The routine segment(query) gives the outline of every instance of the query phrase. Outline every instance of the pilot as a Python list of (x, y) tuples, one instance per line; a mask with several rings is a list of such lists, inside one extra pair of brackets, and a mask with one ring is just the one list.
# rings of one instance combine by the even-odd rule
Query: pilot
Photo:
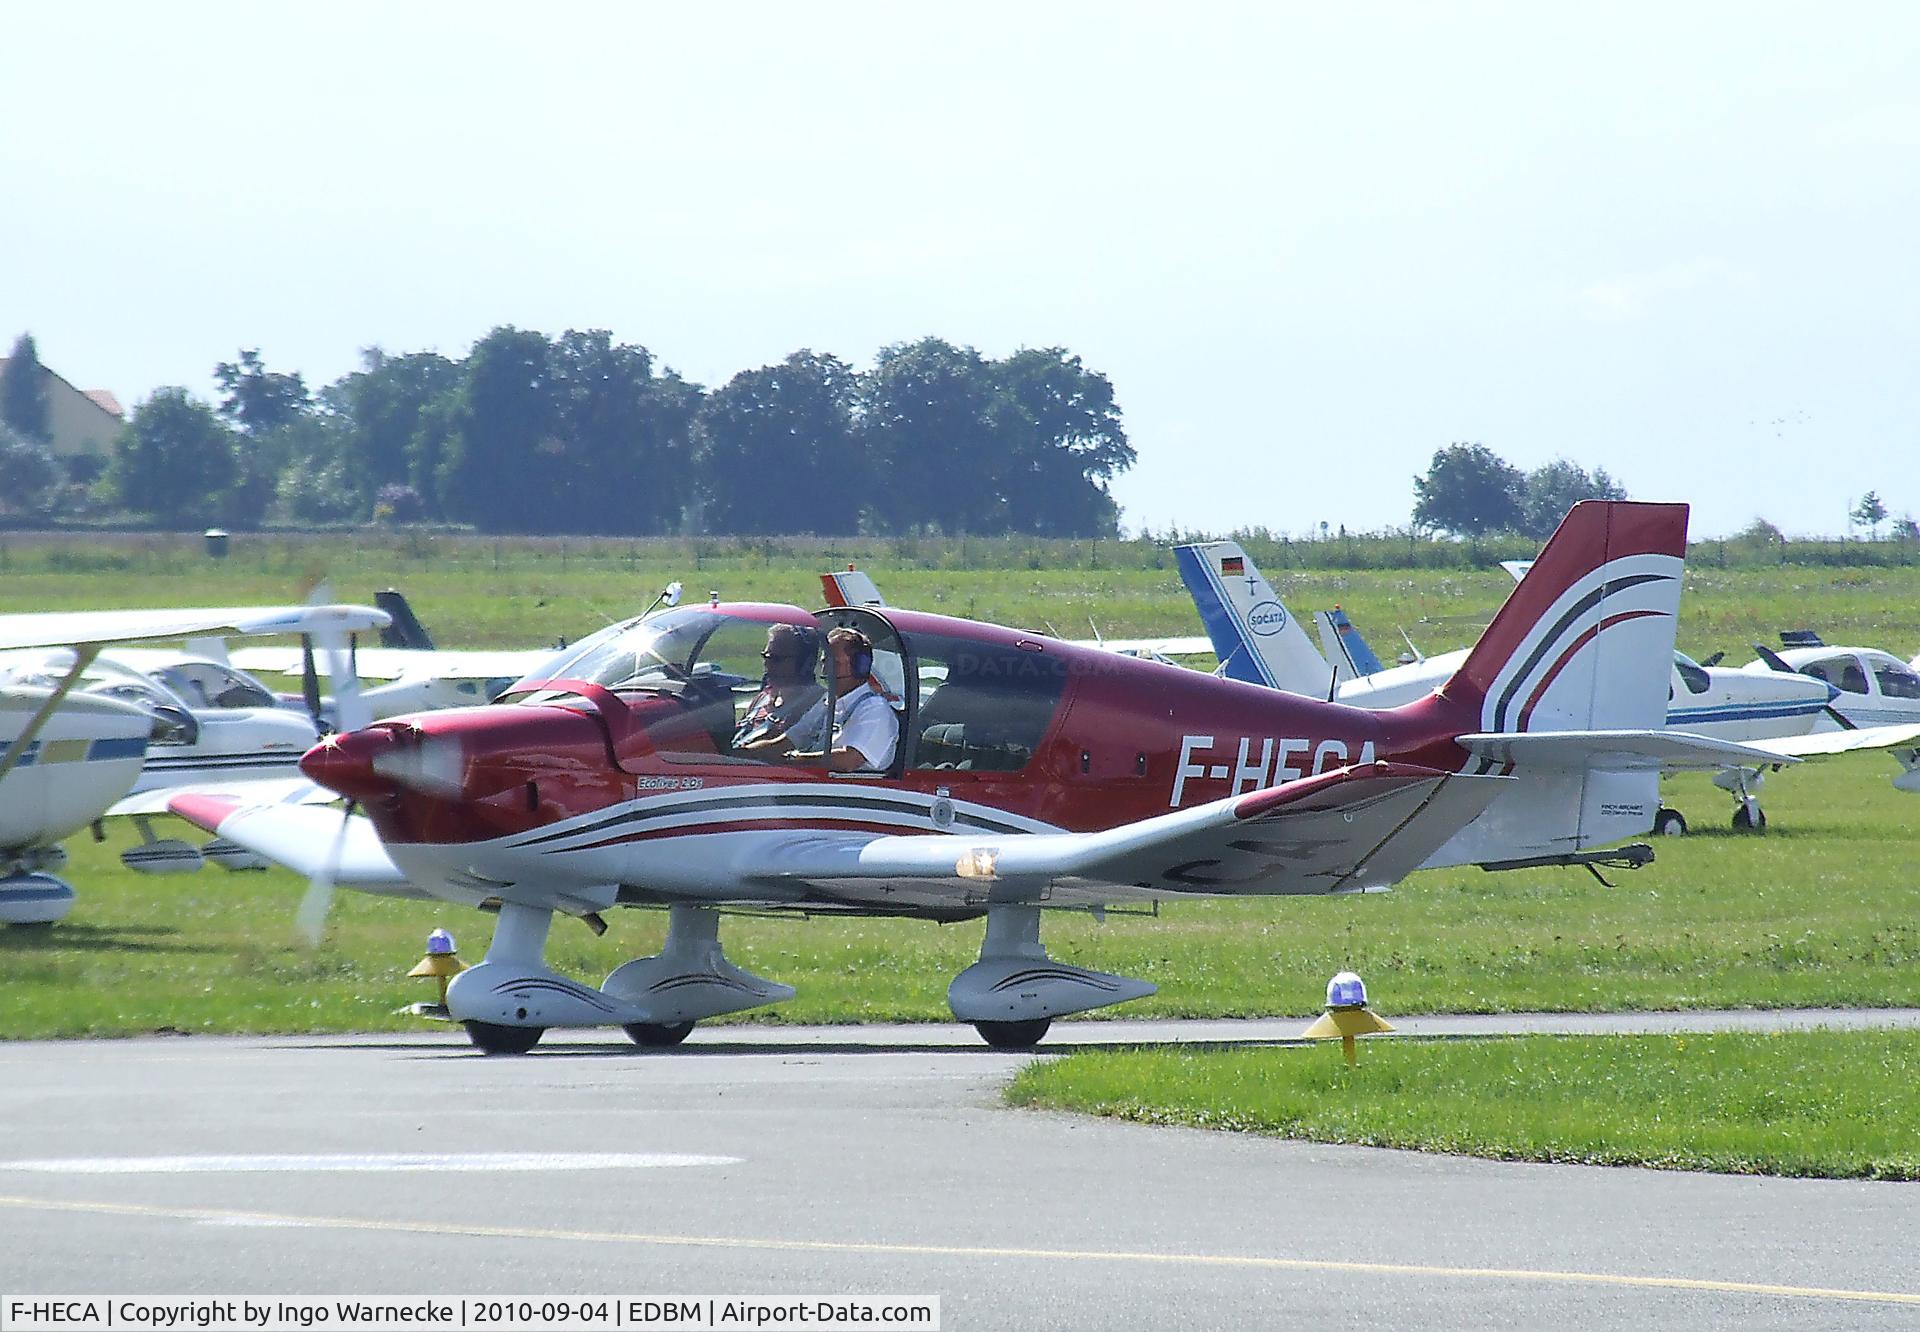
[(764, 666), (762, 687), (742, 717), (732, 740), (736, 751), (785, 732), (823, 697), (824, 690), (815, 679), (820, 640), (816, 629), (777, 623), (770, 628), (762, 655)]
[(861, 631), (842, 627), (827, 635), (828, 654), (835, 695), (831, 743), (824, 738), (826, 699), (819, 700), (787, 733), (742, 747), (771, 757), (784, 756), (791, 762), (820, 765), (838, 772), (884, 772), (891, 765), (898, 745), (898, 721), (890, 703), (872, 684), (873, 646)]

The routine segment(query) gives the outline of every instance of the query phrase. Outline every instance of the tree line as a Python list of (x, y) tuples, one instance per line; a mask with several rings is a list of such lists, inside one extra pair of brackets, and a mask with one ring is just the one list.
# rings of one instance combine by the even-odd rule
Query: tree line
[(270, 369), (255, 348), (215, 367), (212, 402), (181, 387), (161, 388), (135, 407), (103, 465), (60, 468), (48, 453), (43, 377), (29, 336), (16, 343), (0, 393), (0, 511), (101, 506), (166, 526), (415, 522), (469, 523), (482, 532), (631, 535), (715, 532), (746, 534), (964, 533), (1102, 537), (1118, 531), (1118, 511), (1108, 484), (1135, 461), (1109, 379), (1063, 348), (1023, 349), (999, 360), (934, 337), (882, 349), (870, 371), (806, 349), (707, 389), (662, 366), (645, 346), (616, 343), (606, 331), (540, 332), (500, 326), (458, 358), (364, 350), (360, 368), (315, 392), (297, 372)]

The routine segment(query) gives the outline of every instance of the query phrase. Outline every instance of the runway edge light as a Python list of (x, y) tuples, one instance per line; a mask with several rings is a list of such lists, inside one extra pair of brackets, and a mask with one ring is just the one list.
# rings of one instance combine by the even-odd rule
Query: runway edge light
[(451, 979), (467, 968), (457, 957), (457, 945), (451, 933), (443, 928), (436, 928), (429, 933), (425, 954), (408, 974), (409, 978), (432, 978), (438, 984), (438, 1001), (434, 1003), (417, 1002), (401, 1010), (415, 1016), (446, 1019), (450, 1016), (446, 1004), (447, 990)]
[(1301, 1034), (1304, 1039), (1320, 1040), (1337, 1038), (1341, 1039), (1344, 1056), (1349, 1066), (1357, 1066), (1356, 1038), (1361, 1035), (1391, 1033), (1394, 1029), (1369, 1009), (1364, 983), (1356, 973), (1344, 971), (1335, 975), (1328, 984), (1326, 997), (1327, 1011)]

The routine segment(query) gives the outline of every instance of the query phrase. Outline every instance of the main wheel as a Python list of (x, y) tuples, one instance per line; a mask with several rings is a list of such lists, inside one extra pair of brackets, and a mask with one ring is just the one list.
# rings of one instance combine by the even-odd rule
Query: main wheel
[(1050, 1029), (1051, 1017), (1020, 1021), (982, 1021), (974, 1023), (978, 1032), (988, 1045), (996, 1049), (1026, 1049), (1037, 1045)]
[(1756, 810), (1757, 817), (1749, 812), (1748, 806), (1742, 804), (1737, 806), (1732, 819), (1732, 826), (1735, 831), (1744, 832), (1749, 831), (1764, 832), (1767, 826), (1767, 821), (1764, 810)]
[(465, 1021), (464, 1025), (473, 1044), (487, 1054), (520, 1054), (529, 1051), (541, 1038), (545, 1029), (536, 1027), (509, 1026), (478, 1021)]
[(1662, 836), (1685, 836), (1689, 830), (1684, 816), (1677, 810), (1663, 806), (1657, 813), (1653, 828), (1654, 834)]
[(671, 1047), (682, 1043), (696, 1026), (694, 1020), (685, 1022), (664, 1024), (642, 1023), (624, 1024), (623, 1029), (636, 1044), (643, 1047)]

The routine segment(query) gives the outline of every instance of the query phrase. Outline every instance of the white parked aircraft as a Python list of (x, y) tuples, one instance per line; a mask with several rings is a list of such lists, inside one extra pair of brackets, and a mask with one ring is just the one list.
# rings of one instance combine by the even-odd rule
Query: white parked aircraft
[[(1742, 672), (1773, 679), (1788, 671), (1823, 682), (1832, 688), (1835, 697), (1815, 728), (1817, 734), (1831, 737), (1838, 750), (1885, 746), (1859, 743), (1859, 737), (1894, 730), (1911, 730), (1920, 741), (1920, 670), (1881, 649), (1827, 645), (1809, 630), (1781, 636), (1791, 645), (1777, 653), (1755, 644), (1762, 657), (1742, 667)], [(1893, 779), (1896, 789), (1920, 794), (1920, 745), (1908, 744), (1891, 747), (1903, 770)]]
[[(1238, 543), (1223, 541), (1176, 547), (1180, 570), (1229, 677), (1371, 709), (1393, 708), (1430, 694), (1460, 667), (1465, 651), (1438, 654), (1385, 669), (1341, 613), (1328, 613), (1321, 634), (1332, 662), (1322, 656)], [(1884, 726), (1831, 738), (1815, 734), (1819, 728), (1839, 729), (1826, 716), (1837, 692), (1818, 680), (1789, 673), (1704, 667), (1676, 650), (1670, 675), (1667, 729), (1747, 745), (1787, 758), (1815, 757), (1860, 748), (1894, 748), (1920, 735)], [(1728, 766), (1714, 773), (1713, 782), (1735, 797), (1734, 828), (1764, 829), (1767, 819), (1758, 799), (1767, 768), (1752, 763)], [(1661, 808), (1654, 829), (1664, 835), (1683, 835), (1688, 825), (1678, 809)], [(1517, 581), (1524, 576), (1531, 561), (1502, 564)]]
[[(401, 594), (391, 589), (376, 594), (376, 602), (391, 616), (392, 625), (382, 633), (382, 645), (353, 651), (350, 666), (355, 680), (383, 682), (360, 688), (358, 695), (375, 720), (410, 713), (490, 703), (517, 680), (543, 676), (546, 666), (572, 654), (578, 645), (530, 649), (439, 649)], [(300, 676), (306, 667), (302, 650), (279, 645), (242, 648), (228, 655), (233, 664), (246, 670)], [(645, 614), (660, 606), (675, 607), (681, 597), (681, 583), (674, 582), (661, 592)], [(332, 699), (318, 700), (323, 715), (331, 715)]]
[[(54, 874), (66, 861), (62, 840), (111, 812), (138, 813), (144, 797), (125, 798), (143, 780), (150, 749), (164, 750), (205, 729), (177, 694), (167, 701), (151, 680), (129, 669), (96, 668), (108, 643), (178, 639), (202, 635), (304, 633), (344, 648), (346, 634), (386, 624), (385, 613), (363, 606), (303, 605), (299, 606), (15, 614), (0, 616), (0, 924), (38, 924), (57, 920), (69, 911), (75, 892)], [(261, 785), (258, 772), (247, 772), (244, 784), (233, 771), (194, 775), (195, 790), (227, 789), (270, 801), (299, 789), (329, 800), (288, 765), (284, 782)], [(181, 778), (171, 773), (173, 781), (152, 790), (152, 812), (159, 812)], [(45, 650), (65, 649), (56, 660)]]

